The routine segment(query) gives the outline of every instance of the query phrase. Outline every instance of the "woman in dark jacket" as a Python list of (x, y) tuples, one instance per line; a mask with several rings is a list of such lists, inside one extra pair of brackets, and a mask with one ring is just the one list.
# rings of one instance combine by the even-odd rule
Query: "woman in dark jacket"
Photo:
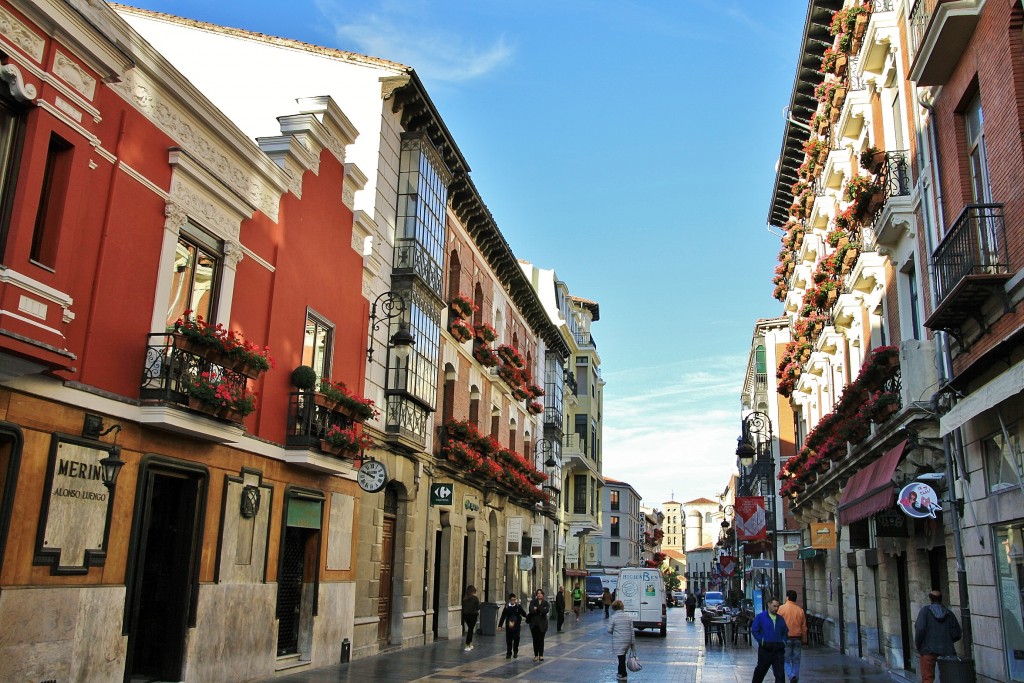
[(534, 661), (544, 661), (544, 640), (548, 626), (548, 616), (550, 609), (550, 603), (545, 599), (543, 590), (537, 589), (534, 597), (530, 603), (527, 617), (533, 639), (534, 655)]
[(480, 609), (480, 603), (479, 599), (476, 595), (476, 588), (471, 585), (467, 587), (465, 595), (462, 602), (462, 620), (466, 627), (466, 645), (464, 649), (466, 652), (473, 650), (472, 640)]
[(507, 648), (506, 659), (518, 657), (522, 622), (527, 616), (515, 593), (509, 593), (508, 601), (501, 614), (498, 625), (499, 631), (507, 623), (506, 638), (506, 644)]

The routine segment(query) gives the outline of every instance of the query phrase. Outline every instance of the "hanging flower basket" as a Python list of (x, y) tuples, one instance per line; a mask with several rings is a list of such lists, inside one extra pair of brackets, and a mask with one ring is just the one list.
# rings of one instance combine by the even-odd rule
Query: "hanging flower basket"
[(490, 347), (482, 343), (475, 343), (473, 350), (473, 356), (479, 363), (485, 367), (493, 367), (498, 365), (498, 358)]
[(541, 414), (544, 411), (544, 407), (541, 403), (533, 401), (535, 402), (531, 402), (527, 405), (527, 409), (530, 414), (537, 415)]

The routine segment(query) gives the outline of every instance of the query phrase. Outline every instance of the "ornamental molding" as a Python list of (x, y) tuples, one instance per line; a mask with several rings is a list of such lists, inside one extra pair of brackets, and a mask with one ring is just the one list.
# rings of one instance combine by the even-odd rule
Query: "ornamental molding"
[(240, 219), (231, 216), (201, 190), (181, 178), (180, 174), (175, 173), (171, 185), (171, 200), (184, 209), (188, 216), (201, 226), (215, 233), (226, 241), (232, 239), (237, 240), (240, 232)]
[(226, 263), (230, 268), (235, 269), (245, 256), (245, 250), (239, 242), (233, 241), (225, 241), (223, 247), (223, 251)]
[(62, 53), (57, 51), (52, 72), (75, 90), (91, 101), (95, 97), (96, 80), (74, 61)]
[(0, 67), (0, 80), (6, 82), (12, 97), (21, 102), (27, 102), (31, 101), (36, 97), (37, 91), (34, 85), (30, 84), (26, 84), (19, 68), (11, 63)]
[(38, 63), (42, 60), (45, 44), (45, 39), (30, 29), (6, 9), (0, 8), (0, 35), (5, 37)]
[(164, 212), (165, 218), (164, 228), (172, 233), (176, 236), (180, 234), (180, 229), (184, 226), (187, 221), (188, 215), (185, 209), (168, 198), (165, 204)]
[(109, 86), (145, 115), (173, 139), (222, 183), (230, 188), (253, 207), (277, 222), (279, 214), (280, 193), (263, 179), (245, 168), (214, 139), (197, 128), (199, 123), (182, 114), (158, 88), (135, 70), (125, 73), (123, 81)]

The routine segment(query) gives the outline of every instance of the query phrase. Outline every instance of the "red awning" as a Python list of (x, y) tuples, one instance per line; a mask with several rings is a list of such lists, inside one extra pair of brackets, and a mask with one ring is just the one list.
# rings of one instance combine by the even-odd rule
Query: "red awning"
[(903, 455), (908, 442), (905, 440), (850, 478), (844, 490), (838, 508), (840, 525), (848, 525), (892, 506), (895, 500), (895, 488), (892, 481), (893, 474)]

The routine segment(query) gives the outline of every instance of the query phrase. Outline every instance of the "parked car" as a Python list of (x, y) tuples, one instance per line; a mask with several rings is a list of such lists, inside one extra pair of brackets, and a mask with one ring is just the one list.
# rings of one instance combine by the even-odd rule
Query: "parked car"
[(718, 591), (709, 591), (704, 594), (704, 607), (707, 609), (717, 609), (721, 607), (725, 604), (725, 599), (723, 593)]
[(683, 605), (685, 601), (685, 594), (682, 590), (677, 590), (672, 593), (673, 604), (678, 607)]

